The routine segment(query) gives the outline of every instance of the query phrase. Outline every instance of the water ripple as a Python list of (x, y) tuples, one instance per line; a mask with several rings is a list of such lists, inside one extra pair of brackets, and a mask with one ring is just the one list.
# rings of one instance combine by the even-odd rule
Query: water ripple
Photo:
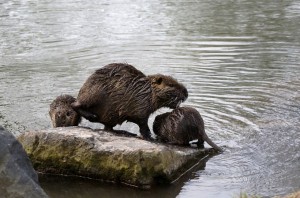
[[(48, 1), (24, 1), (14, 0), (0, 3), (0, 119), (0, 123), (16, 134), (27, 130), (51, 127), (48, 112), (50, 102), (59, 94), (70, 94), (76, 96), (80, 88), (89, 75), (96, 69), (111, 62), (128, 62), (147, 74), (163, 73), (175, 77), (187, 87), (190, 96), (183, 105), (195, 107), (203, 117), (208, 135), (216, 142), (226, 148), (226, 153), (214, 157), (207, 162), (205, 169), (196, 171), (192, 179), (178, 185), (180, 189), (159, 191), (159, 196), (168, 197), (171, 191), (173, 197), (196, 197), (200, 194), (206, 197), (231, 197), (242, 190), (267, 196), (289, 192), (294, 188), (299, 188), (299, 122), (300, 51), (299, 44), (299, 2), (291, 0), (286, 2), (248, 1), (243, 0), (235, 2), (223, 0), (194, 2), (188, 1), (165, 1), (161, 0), (132, 2), (128, 0), (122, 1), (79, 1), (67, 0), (62, 2)], [(119, 128), (137, 131), (137, 126), (124, 124)], [(155, 115), (169, 110), (162, 109), (150, 117), (149, 125), (151, 126)], [(94, 127), (91, 123), (84, 121), (82, 125)], [(122, 190), (116, 197), (124, 194)]]

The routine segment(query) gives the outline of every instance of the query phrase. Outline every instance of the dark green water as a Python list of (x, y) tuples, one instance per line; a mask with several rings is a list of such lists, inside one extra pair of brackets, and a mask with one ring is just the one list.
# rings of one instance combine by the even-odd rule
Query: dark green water
[[(218, 144), (227, 148), (225, 153), (213, 157), (176, 183), (170, 186), (159, 186), (150, 191), (144, 191), (86, 180), (53, 178), (41, 178), (42, 185), (50, 197), (232, 197), (241, 191), (268, 197), (275, 195), (288, 193), (300, 189), (300, 55), (300, 2), (296, 0), (276, 1), (219, 0), (213, 1), (169, 1), (165, 0), (137, 1), (122, 0), (102, 1), (74, 1), (0, 0), (0, 124), (16, 135), (28, 130), (47, 128), (51, 127), (48, 113), (49, 105), (54, 98), (61, 94), (70, 94), (75, 96), (85, 80), (95, 69), (112, 62), (126, 62), (134, 65), (146, 74), (164, 73), (173, 76), (185, 84), (189, 92), (189, 98), (185, 104), (196, 107), (204, 118), (208, 135)], [(120, 128), (137, 132), (137, 127), (132, 124), (124, 124)], [(99, 128), (103, 126), (83, 121), (81, 125)], [(154, 115), (150, 119), (149, 126), (153, 123)]]

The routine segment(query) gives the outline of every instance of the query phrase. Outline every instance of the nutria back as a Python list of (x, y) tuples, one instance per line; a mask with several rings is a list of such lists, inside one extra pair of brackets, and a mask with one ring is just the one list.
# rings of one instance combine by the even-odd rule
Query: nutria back
[(223, 150), (210, 140), (205, 132), (204, 126), (204, 122), (200, 114), (196, 109), (189, 107), (180, 107), (175, 109), (171, 112), (165, 113), (157, 116), (153, 124), (153, 131), (162, 141), (169, 142), (173, 144), (184, 145), (189, 145), (190, 141), (198, 139), (198, 146), (203, 147), (204, 140), (210, 145), (217, 150), (221, 151)]
[(152, 113), (159, 108), (166, 107), (175, 108), (188, 97), (188, 94), (186, 88), (172, 77), (159, 74), (147, 76), (131, 65), (120, 63), (114, 63), (105, 66), (95, 71), (86, 81), (80, 90), (76, 102), (72, 105), (74, 109), (91, 122), (99, 122), (105, 125), (105, 129), (112, 129), (116, 124), (121, 124), (125, 121), (129, 121), (138, 124), (140, 128), (140, 131), (144, 138), (150, 138), (150, 131), (147, 123), (150, 115)]
[(81, 119), (80, 115), (71, 107), (71, 104), (77, 100), (73, 97), (69, 95), (60, 95), (62, 96), (58, 96), (50, 105), (50, 108), (49, 113), (52, 123), (53, 127), (59, 127), (76, 126), (80, 123)]

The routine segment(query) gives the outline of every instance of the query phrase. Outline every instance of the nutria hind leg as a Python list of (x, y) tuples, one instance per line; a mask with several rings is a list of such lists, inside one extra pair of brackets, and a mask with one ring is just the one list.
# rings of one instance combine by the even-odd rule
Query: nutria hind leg
[(128, 137), (137, 137), (137, 134), (132, 133), (124, 130), (114, 130), (112, 131), (108, 131), (113, 133), (114, 133), (114, 134), (123, 136)]
[(151, 141), (155, 141), (154, 140), (151, 136), (151, 133), (149, 128), (147, 122), (142, 122), (140, 125), (139, 123), (140, 133), (142, 135), (143, 139)]
[(104, 130), (106, 131), (110, 131), (110, 132), (114, 131), (113, 128), (113, 126), (108, 125), (104, 125)]
[(118, 135), (121, 135), (129, 137), (135, 137), (138, 135), (124, 130), (114, 130), (113, 127), (115, 127), (110, 125), (104, 124), (104, 130), (110, 132), (114, 133)]
[(204, 149), (204, 141), (202, 139), (198, 139), (197, 143), (196, 143), (198, 148), (200, 149)]
[(72, 102), (71, 106), (73, 109), (83, 117), (90, 121), (91, 122), (97, 122), (98, 120), (98, 116), (92, 113), (82, 109), (82, 105), (78, 102), (77, 101), (73, 103)]
[(77, 112), (83, 117), (91, 122), (98, 122), (98, 116), (94, 114), (84, 110), (80, 109), (78, 109)]
[(137, 135), (124, 130), (114, 130), (113, 127), (115, 127), (110, 125), (104, 124), (104, 131), (110, 132), (114, 134), (119, 135), (130, 137), (136, 137)]

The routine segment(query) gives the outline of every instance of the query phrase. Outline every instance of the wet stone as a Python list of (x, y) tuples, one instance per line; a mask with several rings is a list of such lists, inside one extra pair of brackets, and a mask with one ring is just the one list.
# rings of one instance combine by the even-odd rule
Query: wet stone
[(130, 137), (100, 130), (95, 130), (79, 127), (64, 127), (28, 132), (21, 134), (18, 138), (31, 160), (35, 169), (42, 173), (78, 176), (125, 184), (141, 188), (149, 188), (154, 185), (160, 183), (170, 183), (175, 180), (201, 159), (213, 152), (213, 149), (200, 149), (188, 147), (181, 147), (154, 142), (145, 141), (136, 137)]
[(22, 146), (11, 133), (7, 131), (2, 127), (0, 125), (0, 197), (10, 198), (21, 198), (25, 197), (36, 198), (41, 198), (48, 197), (47, 195), (40, 186), (38, 180), (38, 176), (33, 168), (31, 163)]

